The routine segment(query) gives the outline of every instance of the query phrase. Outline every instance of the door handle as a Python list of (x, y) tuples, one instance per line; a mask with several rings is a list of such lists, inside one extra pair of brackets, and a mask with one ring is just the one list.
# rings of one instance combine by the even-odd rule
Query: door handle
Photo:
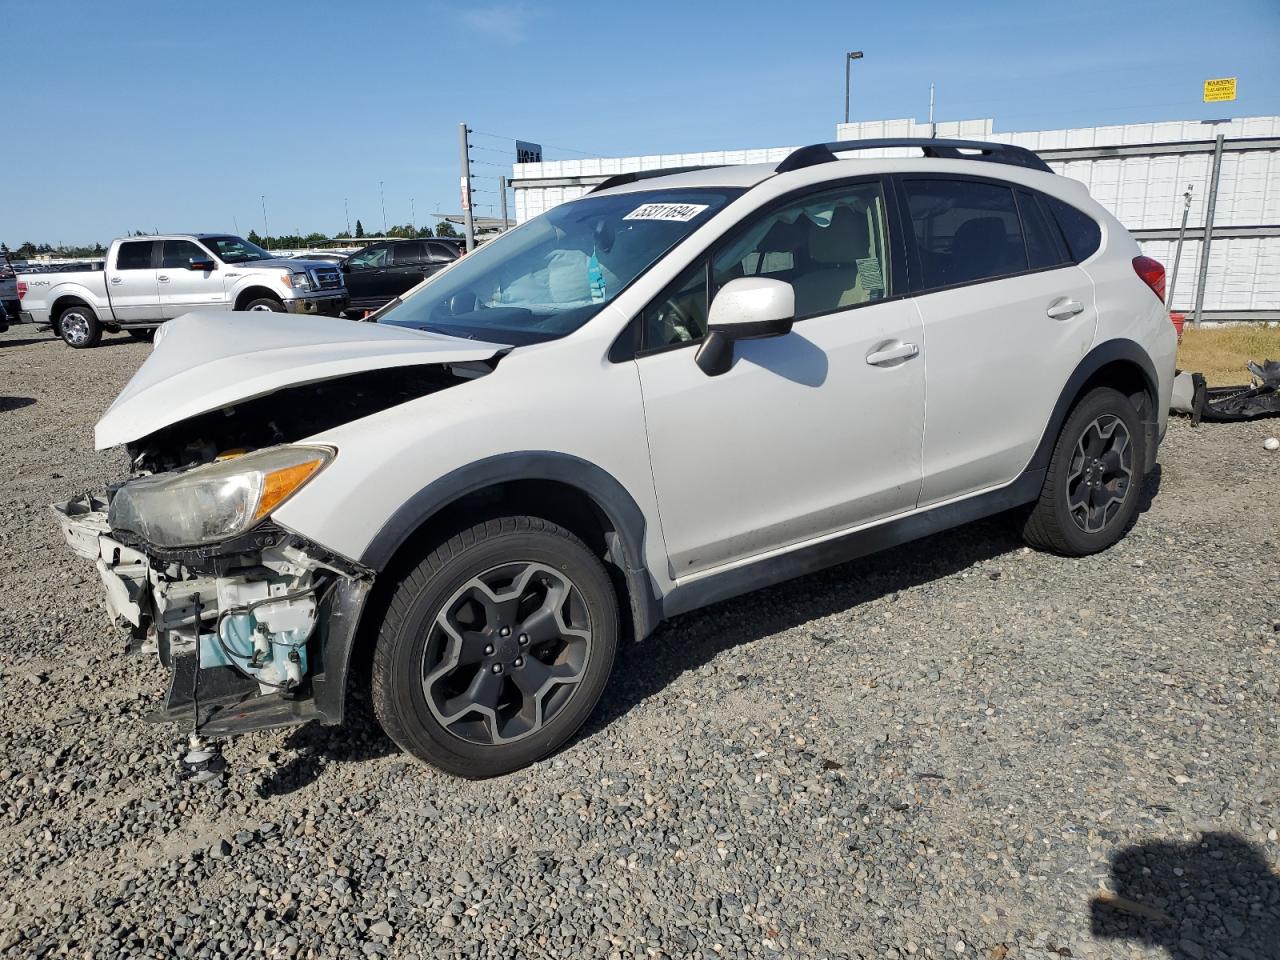
[(1063, 297), (1050, 304), (1046, 311), (1047, 316), (1056, 320), (1066, 320), (1083, 312), (1085, 306), (1079, 301)]
[(918, 355), (919, 351), (918, 346), (912, 343), (899, 342), (895, 344), (887, 344), (866, 355), (866, 364), (880, 366), (889, 365), (895, 361), (909, 359)]
[(166, 276), (161, 275), (163, 276), (158, 276), (158, 281), (161, 282), (169, 282), (169, 278)]
[(120, 284), (122, 281), (122, 277), (111, 277), (111, 284)]

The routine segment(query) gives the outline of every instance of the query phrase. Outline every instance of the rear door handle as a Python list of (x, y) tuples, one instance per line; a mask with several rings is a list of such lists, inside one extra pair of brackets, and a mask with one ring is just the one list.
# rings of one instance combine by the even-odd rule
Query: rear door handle
[(888, 344), (866, 355), (866, 364), (882, 366), (890, 364), (895, 361), (909, 359), (918, 355), (919, 351), (918, 346), (912, 343), (899, 342), (895, 344)]
[(122, 281), (122, 277), (111, 277), (111, 284), (120, 284)]
[(158, 277), (158, 281), (161, 282), (169, 282), (169, 278), (163, 275)]
[(1084, 305), (1079, 301), (1063, 297), (1050, 304), (1046, 311), (1047, 316), (1056, 320), (1065, 320), (1080, 314), (1084, 309)]

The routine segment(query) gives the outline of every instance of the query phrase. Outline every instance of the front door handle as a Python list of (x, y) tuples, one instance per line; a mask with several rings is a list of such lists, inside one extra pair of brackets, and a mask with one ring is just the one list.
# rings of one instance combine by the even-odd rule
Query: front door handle
[(1047, 316), (1056, 320), (1066, 320), (1079, 314), (1084, 310), (1084, 306), (1080, 301), (1063, 297), (1050, 304), (1046, 311)]
[(169, 282), (169, 277), (163, 275), (158, 277), (158, 281), (161, 282)]
[(919, 351), (918, 346), (912, 343), (897, 342), (883, 345), (866, 356), (866, 364), (879, 366), (888, 365), (896, 361), (909, 359), (918, 355)]
[(111, 284), (120, 284), (123, 278), (119, 277), (111, 277)]

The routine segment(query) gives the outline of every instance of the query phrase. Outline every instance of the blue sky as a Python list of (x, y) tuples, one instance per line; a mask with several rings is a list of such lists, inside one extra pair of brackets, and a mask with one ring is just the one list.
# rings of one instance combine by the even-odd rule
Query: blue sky
[[(439, 208), (458, 209), (457, 122), (465, 120), (475, 129), (477, 205), (496, 203), (496, 177), (510, 169), (512, 136), (545, 143), (547, 159), (771, 146), (831, 139), (843, 109), (842, 52), (862, 48), (867, 57), (854, 65), (853, 117), (857, 119), (927, 117), (929, 82), (938, 83), (938, 119), (995, 117), (997, 131), (1280, 113), (1280, 1), (1240, 2), (931, 2), (669, 3), (533, 2), (231, 3), (39, 3), (0, 0), (5, 40), (0, 70), (9, 147), (0, 154), (0, 241), (103, 242), (128, 230), (264, 230), (259, 196), (265, 194), (271, 233), (336, 232), (344, 228), (344, 197), (370, 233), (382, 228), (378, 180), (384, 181), (388, 223), (408, 222), (412, 196), (419, 223)], [(1200, 82), (1227, 74), (1240, 77), (1240, 99), (1234, 104), (1202, 105)]]

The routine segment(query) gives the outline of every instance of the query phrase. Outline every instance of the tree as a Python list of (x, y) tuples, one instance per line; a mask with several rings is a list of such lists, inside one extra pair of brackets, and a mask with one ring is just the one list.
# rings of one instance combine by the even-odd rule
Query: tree
[(251, 229), (246, 239), (251, 243), (259, 246), (263, 246), (263, 238), (256, 233), (256, 230)]
[(433, 236), (431, 229), (426, 226), (417, 227), (416, 237), (421, 238), (425, 238)]
[(358, 218), (356, 225), (355, 238), (363, 238), (365, 234), (363, 226), (360, 220)]
[(456, 238), (459, 236), (453, 224), (448, 221), (440, 221), (437, 225), (435, 235), (439, 237)]

